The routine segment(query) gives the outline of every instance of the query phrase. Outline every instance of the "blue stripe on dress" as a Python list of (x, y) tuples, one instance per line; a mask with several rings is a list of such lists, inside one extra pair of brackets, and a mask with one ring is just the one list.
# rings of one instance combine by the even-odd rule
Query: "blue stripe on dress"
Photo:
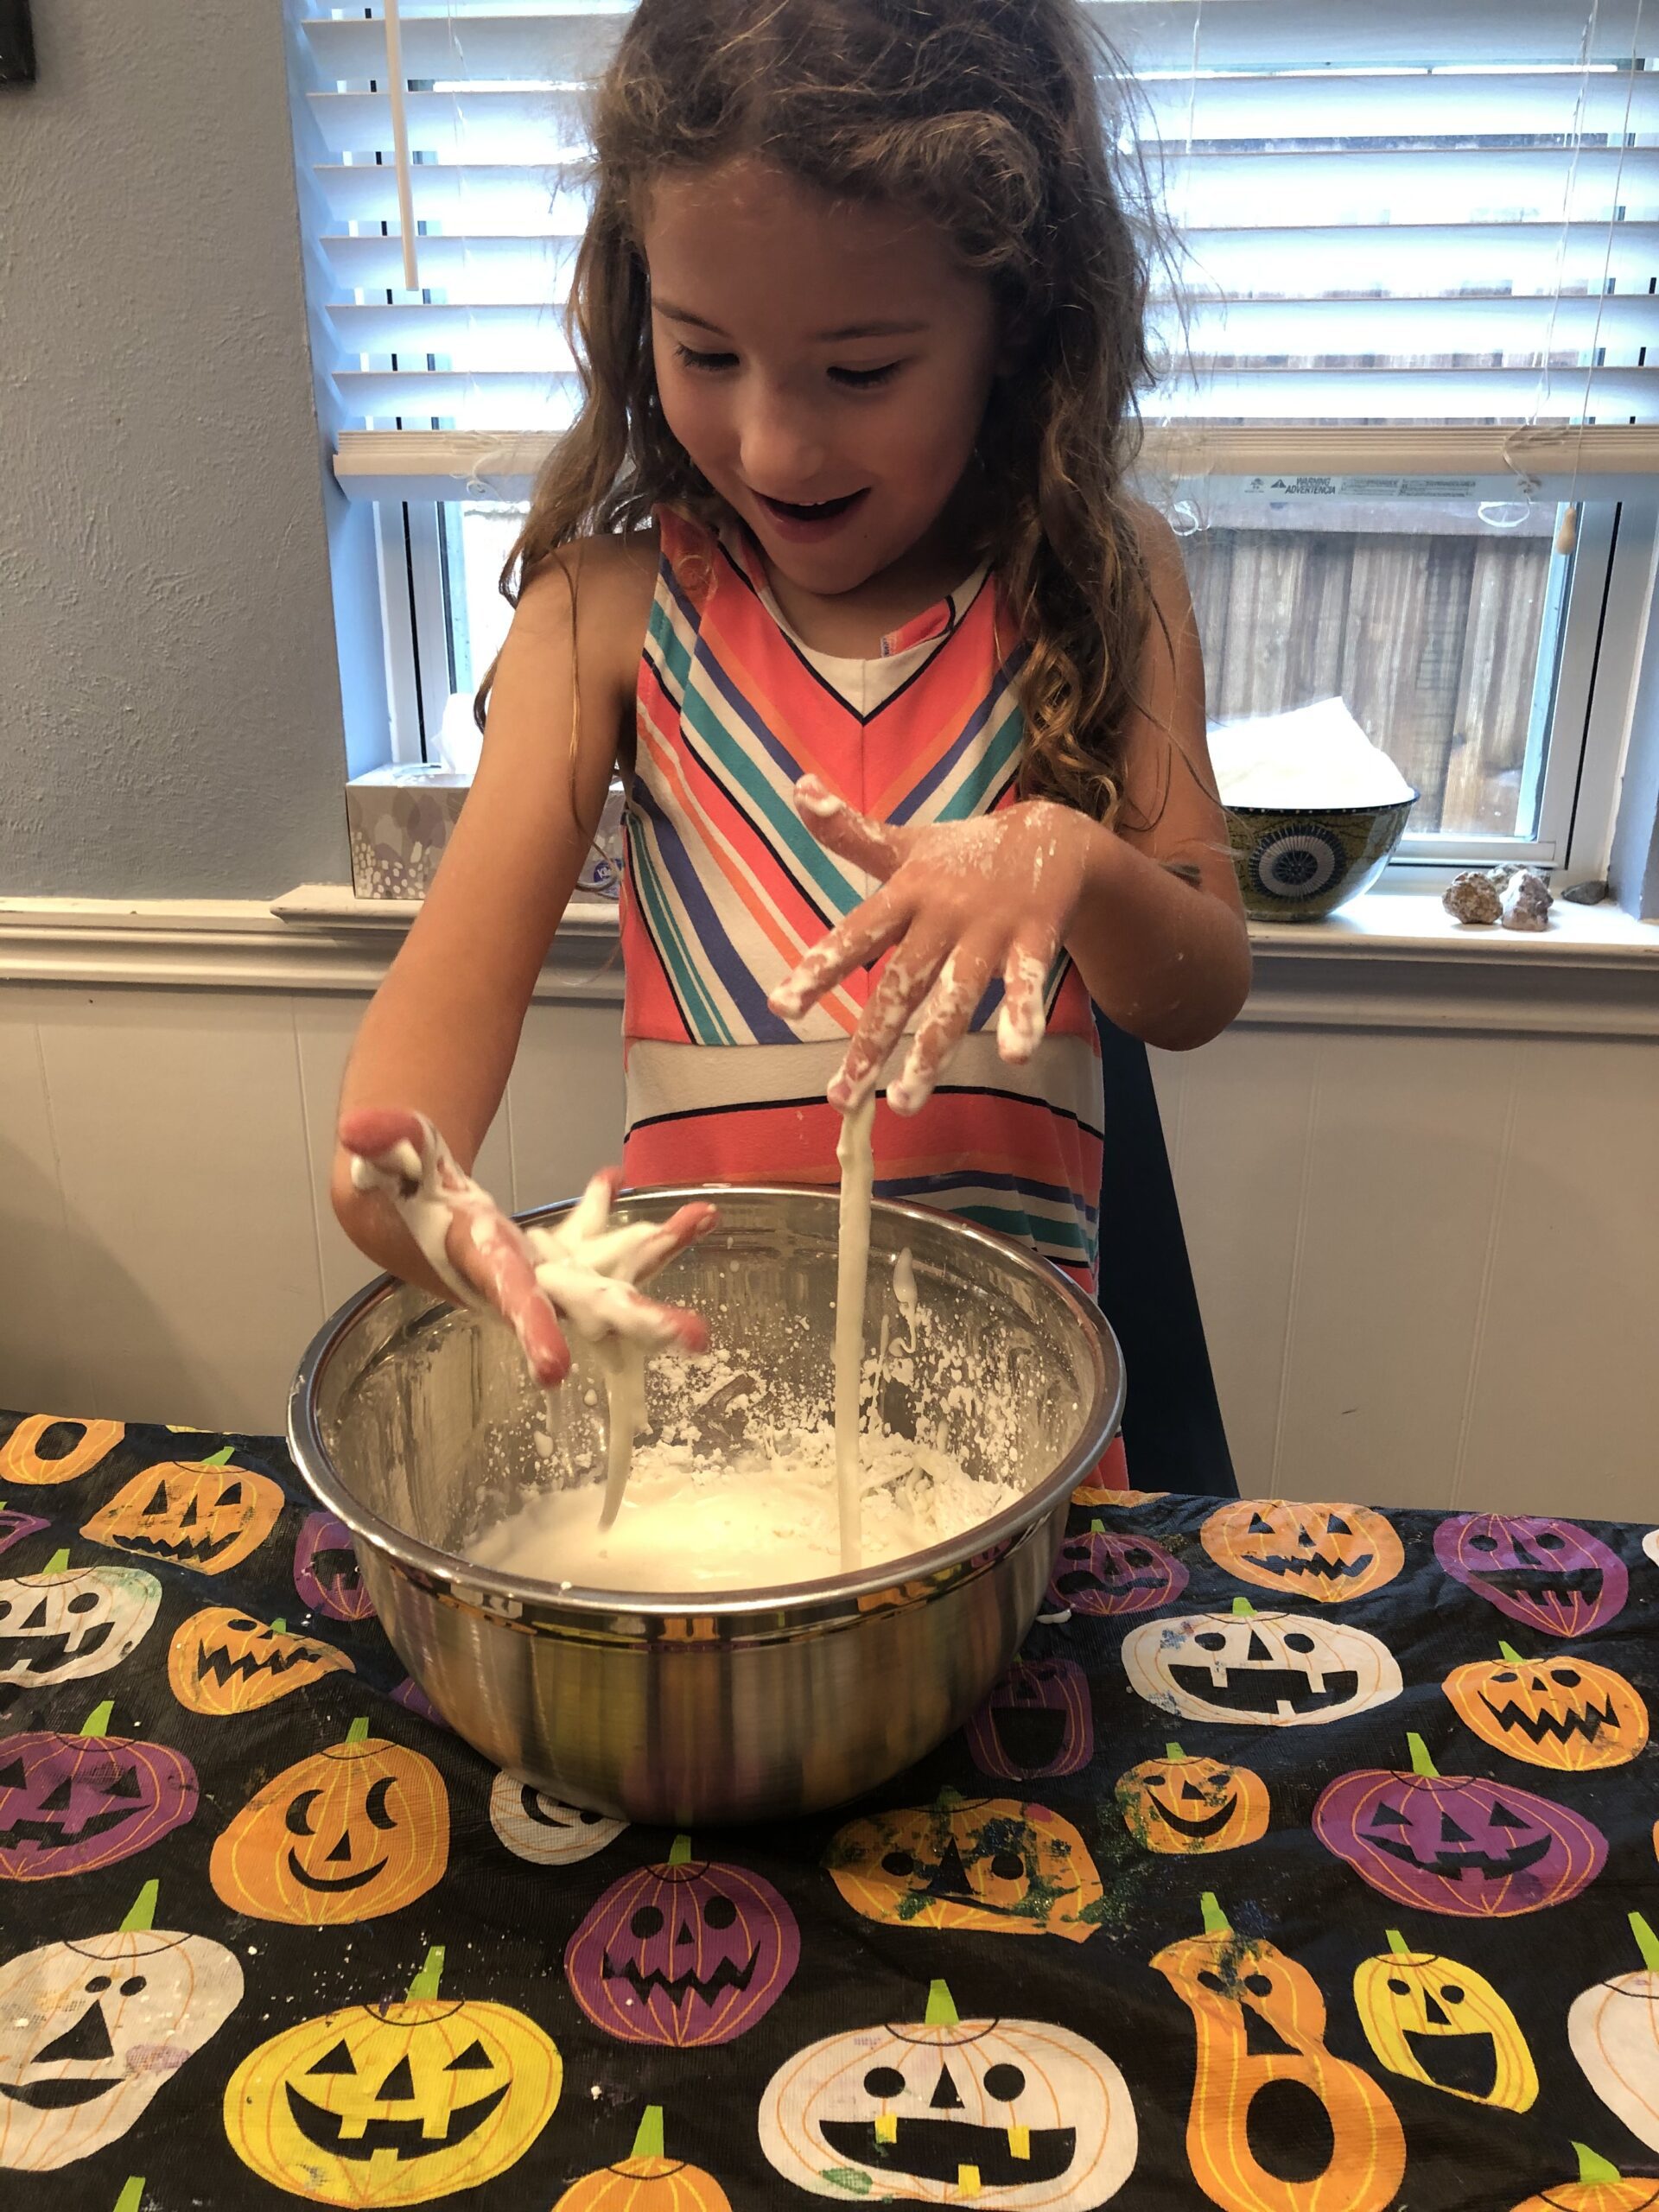
[(764, 1044), (798, 1042), (792, 1029), (768, 1008), (765, 993), (733, 944), (719, 918), (679, 833), (642, 780), (636, 785), (635, 804), (652, 824), (655, 841), (667, 874), (684, 911), (684, 918), (705, 959), (726, 988), (754, 1042)]

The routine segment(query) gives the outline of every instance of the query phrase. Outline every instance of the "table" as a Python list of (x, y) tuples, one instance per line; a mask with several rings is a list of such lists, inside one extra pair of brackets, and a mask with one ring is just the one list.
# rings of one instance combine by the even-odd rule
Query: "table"
[(423, 1705), (370, 1614), (342, 1529), (315, 1512), (275, 1439), (0, 1415), (0, 2199), (10, 2212), (461, 2202), (483, 2212), (753, 2212), (817, 2201), (1281, 2212), (1622, 2211), (1659, 2202), (1659, 1872), (1646, 1700), (1659, 1680), (1659, 1566), (1633, 1529), (1172, 1496), (1080, 1497), (1046, 1610), (1007, 1681), (963, 1733), (858, 1807), (800, 1823), (682, 1839), (569, 1812), (488, 1768)]

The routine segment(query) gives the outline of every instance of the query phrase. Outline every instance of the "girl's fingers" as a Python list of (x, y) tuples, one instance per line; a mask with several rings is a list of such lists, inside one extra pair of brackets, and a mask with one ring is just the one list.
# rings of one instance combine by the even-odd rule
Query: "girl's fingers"
[(540, 1387), (551, 1388), (563, 1381), (571, 1363), (568, 1345), (550, 1303), (538, 1283), (529, 1249), (514, 1224), (493, 1208), (456, 1217), (447, 1239), (450, 1259), (458, 1274), (513, 1328), (528, 1365)]
[(949, 955), (927, 999), (914, 1039), (899, 1077), (887, 1088), (888, 1104), (901, 1116), (918, 1113), (931, 1095), (949, 1057), (967, 1030), (987, 988), (995, 965), (995, 951), (958, 944)]
[(594, 1274), (579, 1261), (554, 1256), (538, 1263), (535, 1274), (541, 1289), (559, 1310), (573, 1320), (580, 1334), (593, 1341), (609, 1336), (627, 1339), (652, 1351), (674, 1348), (694, 1352), (707, 1349), (708, 1332), (702, 1319), (685, 1310), (644, 1296), (626, 1282)]
[(951, 950), (947, 938), (915, 943), (912, 931), (893, 951), (841, 1065), (828, 1088), (829, 1103), (844, 1114), (861, 1103), (879, 1081), (883, 1068), (917, 1007), (927, 995)]
[(718, 1221), (717, 1209), (709, 1203), (692, 1203), (683, 1206), (644, 1243), (632, 1278), (637, 1282), (647, 1281), (682, 1251), (709, 1232)]
[(785, 1020), (798, 1020), (812, 1005), (854, 969), (868, 964), (900, 936), (910, 920), (910, 904), (888, 886), (874, 893), (809, 950), (791, 975), (776, 988), (767, 1001), (772, 1011)]
[(1016, 943), (1009, 950), (1003, 969), (1004, 997), (996, 1024), (999, 1056), (1013, 1065), (1024, 1065), (1031, 1059), (1046, 1031), (1045, 996), (1055, 948), (1051, 941), (1046, 952), (1039, 947)]
[(854, 808), (810, 773), (797, 781), (794, 795), (798, 813), (814, 837), (830, 851), (855, 868), (885, 880), (902, 864), (912, 840), (912, 833), (905, 828), (881, 823)]
[(360, 1107), (342, 1114), (336, 1134), (342, 1149), (381, 1166), (401, 1147), (410, 1146), (418, 1155), (423, 1152), (427, 1127), (420, 1116), (409, 1109)]

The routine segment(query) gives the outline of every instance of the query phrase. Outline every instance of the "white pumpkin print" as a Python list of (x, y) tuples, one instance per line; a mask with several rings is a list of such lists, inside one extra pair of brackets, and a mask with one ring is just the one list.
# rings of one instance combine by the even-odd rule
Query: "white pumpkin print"
[(508, 1770), (498, 1771), (491, 1789), (488, 1815), (496, 1835), (505, 1847), (521, 1859), (540, 1865), (568, 1865), (580, 1862), (604, 1850), (627, 1826), (624, 1821), (566, 1804), (543, 1793), (522, 1776)]
[(0, 2168), (32, 2172), (52, 2171), (86, 2157), (124, 2135), (174, 2073), (216, 2032), (242, 1997), (244, 1976), (232, 1952), (206, 1937), (152, 1928), (157, 1885), (149, 1881), (118, 1931), (41, 1946), (0, 1966)]
[(1649, 1560), (1659, 1566), (1659, 1529), (1654, 1529), (1643, 1539), (1643, 1550)]
[(1395, 1658), (1376, 1637), (1344, 1621), (1288, 1611), (1257, 1611), (1246, 1599), (1237, 1599), (1230, 1612), (1147, 1620), (1123, 1638), (1122, 1658), (1132, 1689), (1166, 1713), (1204, 1721), (1276, 1726), (1320, 1725), (1385, 1703), (1401, 1694), (1402, 1678)]
[(162, 1595), (159, 1580), (142, 1568), (99, 1566), (71, 1570), (67, 1548), (55, 1554), (43, 1572), (0, 1581), (0, 1681), (40, 1687), (96, 1675), (117, 1665), (137, 1647), (154, 1621)]
[(1584, 1990), (1570, 2006), (1567, 2020), (1569, 2047), (1594, 2092), (1631, 2133), (1649, 2149), (1659, 2151), (1659, 1939), (1640, 1913), (1630, 1913), (1629, 1921), (1643, 1962), (1643, 1970), (1626, 1973)]
[(1047, 2023), (1014, 2019), (960, 2020), (945, 1984), (935, 1981), (923, 2022), (881, 2025), (830, 2037), (796, 2052), (773, 2075), (760, 2101), (760, 2139), (765, 2155), (784, 2180), (820, 2197), (978, 2207), (978, 2212), (1091, 2212), (1109, 2201), (1133, 2171), (1139, 2146), (1134, 2110), (1123, 2078), (1109, 2056), (1080, 2036)]

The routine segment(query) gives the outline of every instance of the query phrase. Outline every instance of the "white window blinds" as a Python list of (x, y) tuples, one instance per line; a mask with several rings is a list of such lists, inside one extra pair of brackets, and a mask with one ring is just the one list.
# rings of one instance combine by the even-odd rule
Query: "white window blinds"
[[(1175, 443), (1202, 429), (1211, 454), (1295, 448), (1286, 425), (1319, 425), (1357, 454), (1381, 430), (1429, 457), (1476, 447), (1511, 459), (1516, 432), (1588, 423), (1601, 442), (1574, 441), (1574, 466), (1648, 469), (1659, 461), (1659, 431), (1607, 440), (1608, 427), (1659, 425), (1659, 0), (1093, 0), (1092, 10), (1139, 79), (1134, 130), (1183, 249), (1184, 312), (1166, 296), (1155, 310), (1169, 367), (1144, 411)], [(378, 10), (302, 17), (296, 43), (314, 305), (343, 436), (341, 474), (378, 492), (467, 470), (456, 454), (555, 432), (569, 419), (575, 390), (559, 314), (584, 215), (582, 86), (609, 54), (629, 10), (605, 0), (515, 5), (418, 0), (398, 11), (419, 290), (406, 289), (385, 21)]]

